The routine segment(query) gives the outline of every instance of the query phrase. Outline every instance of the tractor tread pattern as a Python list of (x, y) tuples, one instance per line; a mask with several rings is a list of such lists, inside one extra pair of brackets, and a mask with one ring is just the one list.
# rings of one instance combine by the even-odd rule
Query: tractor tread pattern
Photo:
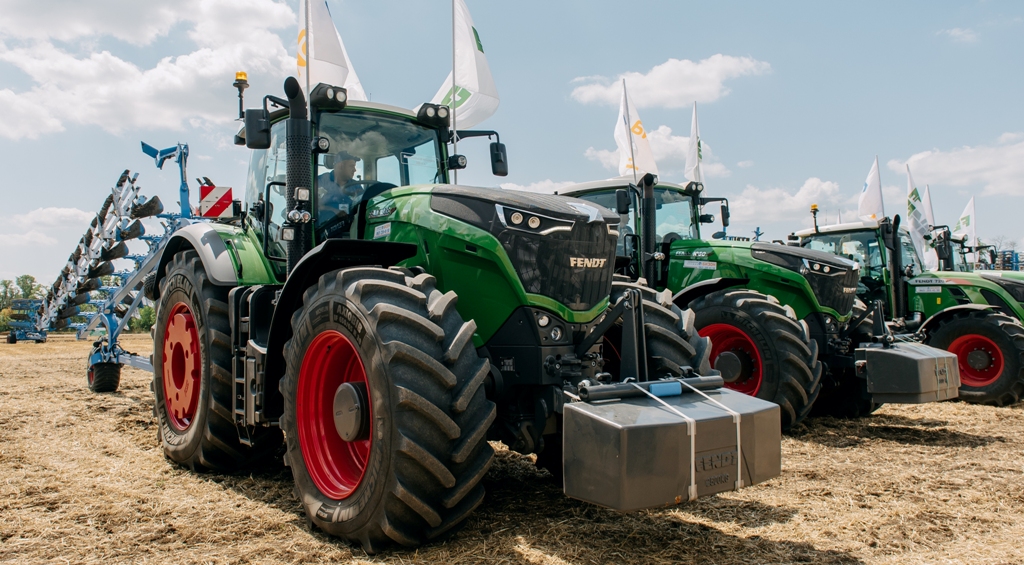
[(96, 363), (91, 367), (92, 377), (89, 387), (90, 391), (97, 393), (107, 393), (117, 391), (119, 386), (121, 371), (121, 365), (114, 363)]
[[(346, 301), (368, 321), (367, 335), (373, 335), (391, 390), (385, 393), (391, 404), (390, 469), (372, 479), (380, 484), (381, 502), (368, 503), (351, 522), (311, 519), (322, 530), (360, 544), (372, 554), (391, 544), (413, 547), (454, 532), (483, 499), (482, 481), (495, 455), (485, 436), (496, 415), (496, 406), (486, 398), (483, 384), (490, 365), (471, 345), (476, 324), (463, 321), (457, 310), (457, 295), (438, 291), (434, 277), (396, 268), (359, 267), (329, 272), (303, 295), (303, 305), (292, 318), (293, 337), (284, 347), (287, 370), (281, 386), (286, 398), (282, 426), (288, 433), (287, 457), (294, 473), (305, 464), (297, 438), (294, 406), (296, 383), (304, 351), (297, 350), (298, 336), (310, 332), (305, 311), (326, 294)], [(306, 501), (307, 516), (315, 516), (318, 505)]]
[(1014, 355), (1007, 355), (1007, 351), (1003, 351), (1005, 370), (1010, 372), (1001, 379), (1003, 385), (990, 389), (1000, 381), (988, 386), (989, 390), (960, 385), (959, 398), (965, 402), (1001, 407), (1017, 403), (1024, 398), (1024, 328), (1019, 320), (1003, 313), (989, 310), (969, 310), (956, 312), (930, 333), (927, 344), (939, 346), (936, 339), (952, 324), (957, 323), (961, 324), (965, 323), (984, 328), (1007, 338), (1012, 346)]
[(774, 297), (746, 289), (728, 289), (710, 293), (691, 302), (690, 307), (695, 311), (701, 327), (714, 322), (707, 319), (710, 309), (745, 312), (762, 327), (778, 353), (776, 357), (780, 381), (772, 399), (768, 399), (780, 406), (782, 431), (787, 431), (802, 421), (809, 415), (821, 389), (823, 366), (819, 360), (817, 343), (809, 339), (806, 325), (802, 323)]

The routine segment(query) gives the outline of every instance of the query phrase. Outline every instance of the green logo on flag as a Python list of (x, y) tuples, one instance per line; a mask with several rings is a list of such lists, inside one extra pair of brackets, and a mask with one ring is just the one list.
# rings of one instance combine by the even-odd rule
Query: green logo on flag
[(476, 42), (477, 47), (480, 52), (483, 53), (484, 51), (479, 35), (474, 26), (472, 29)]
[(452, 102), (452, 93), (453, 89), (450, 89), (441, 102), (441, 105), (457, 108), (461, 107), (472, 95), (470, 91), (462, 87), (456, 86), (454, 87), (455, 93), (455, 102), (453, 107)]
[(917, 188), (914, 188), (911, 192), (909, 197), (910, 201), (916, 202), (920, 202), (921, 200), (919, 193)]
[(965, 216), (960, 218), (956, 224), (953, 229), (954, 232), (968, 227), (970, 226), (970, 216)]

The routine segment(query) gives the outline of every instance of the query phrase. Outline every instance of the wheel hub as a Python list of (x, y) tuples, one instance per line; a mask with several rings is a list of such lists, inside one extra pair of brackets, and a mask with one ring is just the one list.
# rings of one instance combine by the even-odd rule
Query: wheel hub
[(967, 356), (967, 363), (970, 368), (977, 370), (983, 370), (988, 368), (992, 364), (992, 359), (984, 350), (973, 350)]
[(967, 334), (956, 338), (946, 349), (957, 356), (961, 377), (961, 385), (966, 387), (979, 388), (988, 386), (999, 380), (1004, 370), (1004, 362), (1002, 352), (997, 344), (991, 338), (978, 334)]
[(721, 372), (727, 388), (752, 396), (756, 396), (761, 387), (763, 379), (763, 369), (760, 353), (752, 338), (739, 328), (728, 324), (718, 323), (708, 325), (698, 331), (699, 335), (710, 338), (712, 351), (710, 356), (713, 360), (713, 367)]
[(335, 429), (342, 440), (349, 442), (364, 438), (368, 424), (366, 416), (365, 383), (350, 383), (346, 382), (339, 386), (335, 394), (333, 408)]
[(743, 371), (743, 364), (739, 356), (734, 351), (724, 351), (718, 355), (714, 362), (714, 368), (721, 372), (723, 380), (727, 383), (731, 383), (735, 382), (741, 378)]
[(163, 354), (163, 391), (169, 419), (172, 426), (181, 431), (187, 430), (195, 417), (198, 405), (201, 377), (201, 361), (198, 332), (192, 313), (187, 305), (179, 302), (173, 306), (165, 328)]

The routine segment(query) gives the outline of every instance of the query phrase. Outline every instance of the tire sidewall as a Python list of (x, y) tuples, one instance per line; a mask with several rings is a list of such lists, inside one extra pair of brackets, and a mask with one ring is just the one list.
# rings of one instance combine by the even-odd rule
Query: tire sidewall
[[(172, 460), (181, 462), (189, 460), (202, 443), (210, 402), (211, 371), (207, 327), (208, 313), (205, 309), (194, 274), (191, 270), (175, 263), (167, 274), (161, 295), (155, 324), (154, 353), (154, 382), (155, 408), (158, 418), (160, 438), (166, 453)], [(186, 431), (180, 431), (170, 423), (163, 385), (164, 341), (169, 314), (172, 307), (179, 302), (185, 303), (192, 313), (199, 339), (201, 366), (200, 389), (195, 417)]]
[[(744, 332), (757, 348), (761, 357), (762, 371), (762, 381), (756, 397), (768, 401), (774, 401), (778, 393), (780, 382), (779, 354), (770, 338), (770, 334), (759, 321), (745, 311), (721, 306), (711, 306), (695, 311), (695, 327), (699, 330), (713, 324), (724, 324), (732, 326)], [(715, 358), (708, 361), (714, 366)]]
[[(288, 460), (303, 505), (314, 523), (326, 532), (341, 536), (350, 536), (368, 524), (374, 523), (377, 513), (383, 511), (383, 497), (390, 489), (390, 483), (393, 478), (391, 455), (394, 439), (394, 423), (391, 404), (391, 383), (386, 373), (382, 346), (364, 310), (356, 303), (339, 294), (329, 294), (314, 299), (302, 313), (303, 318), (285, 349), (286, 370), (285, 385), (285, 434), (288, 439)], [(332, 500), (319, 491), (309, 474), (302, 453), (295, 410), (302, 361), (312, 341), (322, 332), (336, 330), (348, 339), (359, 353), (367, 378), (373, 420), (371, 424), (372, 442), (366, 469), (360, 483), (350, 495), (342, 500)], [(332, 396), (335, 391), (322, 391)]]
[(1013, 342), (1013, 338), (1002, 331), (994, 324), (990, 324), (976, 317), (968, 317), (952, 320), (943, 324), (928, 338), (928, 345), (948, 351), (950, 344), (958, 338), (967, 335), (979, 335), (991, 340), (998, 346), (1003, 357), (1003, 371), (995, 381), (985, 387), (973, 387), (961, 384), (961, 393), (975, 394), (998, 397), (1011, 390), (1021, 371), (1020, 352)]

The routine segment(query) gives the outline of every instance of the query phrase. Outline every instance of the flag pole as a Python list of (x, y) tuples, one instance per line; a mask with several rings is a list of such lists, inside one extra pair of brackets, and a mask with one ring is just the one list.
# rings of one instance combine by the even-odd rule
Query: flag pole
[(310, 55), (312, 51), (312, 42), (310, 34), (311, 10), (311, 0), (303, 0), (305, 7), (305, 19), (304, 23), (305, 29), (306, 53), (306, 57), (305, 61), (306, 65), (305, 80), (305, 92), (307, 99), (310, 93), (310, 78), (311, 62)]
[[(699, 134), (699, 121), (698, 125), (693, 134), (697, 136), (697, 155), (695, 169), (695, 180), (703, 185), (703, 178), (701, 170), (702, 156), (702, 151), (701, 142)], [(693, 112), (693, 120), (697, 122), (696, 113), (696, 101), (694, 101)]]
[[(450, 98), (451, 111), (453, 154), (457, 154), (457, 143), (458, 137), (457, 133), (456, 110), (457, 83), (456, 82), (456, 11), (455, 0), (452, 0), (452, 86)], [(454, 168), (453, 173), (453, 184), (457, 184), (458, 170)]]
[(630, 126), (631, 120), (629, 113), (629, 101), (627, 92), (625, 78), (622, 79), (623, 91), (623, 96), (625, 104), (625, 126), (626, 126), (630, 150), (630, 156), (634, 180), (634, 185), (637, 181), (637, 171), (633, 146), (633, 137), (632, 130)]

